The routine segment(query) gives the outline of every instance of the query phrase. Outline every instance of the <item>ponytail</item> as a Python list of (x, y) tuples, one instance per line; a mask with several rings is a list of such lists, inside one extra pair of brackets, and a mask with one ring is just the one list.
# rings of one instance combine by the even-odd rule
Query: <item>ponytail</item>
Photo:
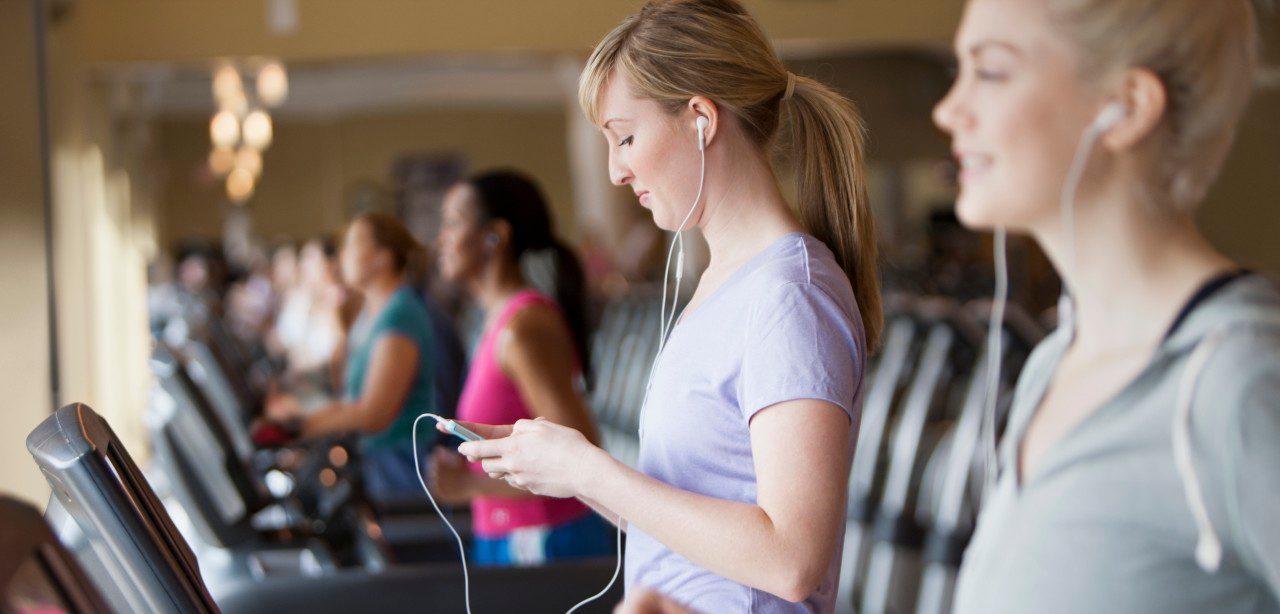
[(878, 277), (876, 236), (864, 183), (864, 133), (861, 118), (851, 102), (816, 81), (792, 75), (778, 57), (761, 28), (738, 0), (651, 0), (636, 14), (626, 18), (596, 46), (579, 81), (579, 102), (589, 119), (601, 123), (600, 100), (605, 87), (615, 70), (625, 73), (635, 95), (653, 100), (673, 111), (684, 107), (692, 96), (706, 96), (733, 116), (762, 151), (767, 152), (775, 141), (784, 107), (790, 106), (798, 157), (798, 216), (806, 231), (827, 244), (851, 282), (870, 349), (877, 347), (883, 323)]
[(558, 239), (554, 239), (551, 248), (554, 258), (555, 281), (554, 298), (561, 309), (571, 332), (576, 350), (581, 362), (581, 372), (589, 390), (594, 384), (590, 363), (589, 344), (589, 325), (587, 313), (587, 297), (585, 273), (576, 255), (568, 246)]
[(496, 170), (474, 176), (466, 181), (477, 193), (476, 203), (484, 221), (499, 219), (506, 221), (511, 228), (511, 257), (519, 261), (525, 253), (549, 251), (553, 254), (554, 283), (553, 298), (560, 308), (572, 335), (584, 378), (590, 386), (591, 381), (585, 275), (582, 266), (573, 251), (555, 236), (552, 226), (550, 209), (542, 192), (534, 181), (522, 173), (511, 170)]
[(798, 215), (807, 232), (827, 244), (850, 280), (860, 309), (869, 350), (877, 348), (883, 325), (883, 316), (879, 284), (877, 235), (867, 193), (865, 178), (865, 128), (860, 115), (853, 103), (821, 83), (805, 77), (793, 76), (794, 90), (789, 102), (797, 157)]

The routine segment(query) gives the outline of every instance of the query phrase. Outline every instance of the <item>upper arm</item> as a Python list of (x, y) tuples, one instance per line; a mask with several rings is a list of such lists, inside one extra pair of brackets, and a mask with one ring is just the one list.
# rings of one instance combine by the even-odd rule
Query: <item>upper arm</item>
[(851, 419), (843, 409), (827, 401), (814, 399), (797, 399), (776, 404), (757, 413), (750, 423), (752, 453), (757, 477), (757, 503), (780, 528), (795, 528), (815, 546), (834, 545), (835, 536), (844, 518), (851, 461)]
[[(1280, 600), (1280, 531), (1277, 527), (1277, 519), (1280, 515), (1280, 349), (1280, 335), (1265, 335), (1245, 341), (1252, 349), (1238, 354), (1250, 361), (1222, 367), (1240, 369), (1244, 364), (1264, 365), (1252, 369), (1239, 391), (1230, 426), (1223, 446), (1225, 459), (1226, 509), (1229, 528), (1227, 533), (1246, 568), (1268, 586), (1274, 599)], [(1269, 337), (1271, 347), (1263, 347)], [(1258, 360), (1269, 355), (1271, 360)]]
[(862, 357), (865, 351), (855, 320), (849, 315), (849, 306), (813, 284), (788, 284), (763, 296), (759, 314), (751, 324), (741, 372), (740, 407), (750, 426), (753, 459), (757, 476), (757, 503), (782, 530), (793, 530), (796, 539), (804, 541), (811, 554), (822, 554), (814, 560), (825, 564), (844, 518), (848, 477), (852, 460), (852, 441), (858, 425), (857, 398), (862, 379)]
[(356, 400), (359, 410), (365, 413), (365, 430), (376, 432), (387, 428), (399, 414), (418, 374), (420, 359), (418, 347), (414, 341), (401, 334), (383, 334), (374, 344), (371, 358), (360, 398)]
[(579, 430), (593, 442), (598, 440), (594, 424), (577, 384), (580, 375), (579, 362), (570, 332), (554, 309), (540, 305), (533, 305), (524, 309), (511, 319), (501, 338), (498, 361), (514, 382), (533, 417), (539, 417)]

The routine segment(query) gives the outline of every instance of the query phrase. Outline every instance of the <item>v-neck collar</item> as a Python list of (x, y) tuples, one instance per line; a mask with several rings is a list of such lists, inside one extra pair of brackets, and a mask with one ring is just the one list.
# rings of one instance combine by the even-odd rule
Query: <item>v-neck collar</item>
[[(1215, 275), (1205, 282), (1186, 300), (1169, 329), (1141, 369), (1123, 386), (1095, 407), (1060, 437), (1042, 457), (1036, 472), (1030, 476), (1033, 483), (1062, 453), (1059, 449), (1077, 437), (1079, 432), (1108, 412), (1110, 406), (1118, 404), (1158, 366), (1181, 346), (1174, 342), (1182, 324), (1203, 304), (1213, 298), (1233, 282), (1250, 274), (1249, 269), (1235, 268)], [(1021, 494), (1028, 484), (1027, 476), (1023, 474), (1022, 451), (1028, 429), (1039, 412), (1064, 357), (1074, 341), (1074, 328), (1064, 329), (1053, 336), (1049, 342), (1055, 342), (1059, 344), (1052, 356), (1052, 362), (1043, 370), (1046, 374), (1041, 381), (1035, 383), (1035, 407), (1017, 427), (1016, 432), (1010, 432), (1015, 438), (1010, 450), (1012, 458), (1006, 459), (1012, 464), (1014, 493)]]
[(711, 295), (692, 311), (682, 311), (672, 328), (671, 335), (685, 322), (703, 311), (710, 305), (717, 300), (744, 277), (758, 268), (762, 260), (767, 256), (781, 248), (789, 239), (798, 238), (803, 241), (807, 233), (796, 231), (783, 235), (739, 265)]

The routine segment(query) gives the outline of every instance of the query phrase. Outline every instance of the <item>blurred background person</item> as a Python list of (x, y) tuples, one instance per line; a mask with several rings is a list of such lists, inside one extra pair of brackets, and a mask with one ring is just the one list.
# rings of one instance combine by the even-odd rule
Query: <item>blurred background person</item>
[[(541, 191), (531, 179), (515, 171), (501, 170), (479, 174), (453, 187), (446, 195), (438, 244), (440, 272), (446, 281), (461, 285), (484, 310), (483, 331), (459, 402), (458, 418), (473, 422), (508, 425), (524, 419), (545, 419), (577, 430), (598, 443), (599, 435), (584, 399), (586, 382), (590, 381), (584, 276), (576, 256), (554, 235), (549, 209)], [(431, 464), (432, 488), (443, 501), (471, 504), (474, 539), (472, 556), (477, 563), (491, 565), (527, 565), (562, 559), (607, 555), (613, 551), (613, 536), (608, 524), (577, 499), (539, 497), (487, 476), (477, 463), (468, 464), (454, 452), (439, 448)], [(554, 256), (554, 299), (530, 287), (519, 265), (523, 255), (546, 250)]]
[(274, 328), (274, 339), (284, 352), (285, 376), (292, 386), (309, 386), (325, 393), (332, 393), (340, 388), (341, 366), (344, 356), (346, 336), (362, 299), (359, 292), (348, 291), (339, 278), (337, 251), (331, 240), (316, 239), (306, 242), (299, 253), (298, 282), (286, 291)]
[(272, 421), (290, 423), (303, 439), (350, 433), (359, 433), (361, 466), (366, 490), (375, 501), (412, 497), (420, 488), (415, 462), (436, 438), (426, 436), (422, 450), (413, 450), (411, 426), (417, 415), (434, 411), (431, 358), (433, 341), (429, 318), (417, 292), (407, 282), (404, 271), (413, 251), (421, 248), (399, 221), (382, 213), (361, 214), (346, 227), (341, 255), (343, 281), (363, 296), (363, 308), (352, 327), (344, 367), (344, 385), (340, 400), (304, 412), (297, 397), (285, 394), (275, 395), (268, 400), (266, 415)]

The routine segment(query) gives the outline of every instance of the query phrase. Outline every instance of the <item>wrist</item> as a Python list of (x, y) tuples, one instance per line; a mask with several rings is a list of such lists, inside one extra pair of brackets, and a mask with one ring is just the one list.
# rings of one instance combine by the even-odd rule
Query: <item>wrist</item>
[(616, 460), (604, 450), (593, 445), (584, 455), (581, 469), (578, 473), (575, 488), (578, 496), (598, 501), (601, 486), (608, 481), (613, 469), (616, 464)]

